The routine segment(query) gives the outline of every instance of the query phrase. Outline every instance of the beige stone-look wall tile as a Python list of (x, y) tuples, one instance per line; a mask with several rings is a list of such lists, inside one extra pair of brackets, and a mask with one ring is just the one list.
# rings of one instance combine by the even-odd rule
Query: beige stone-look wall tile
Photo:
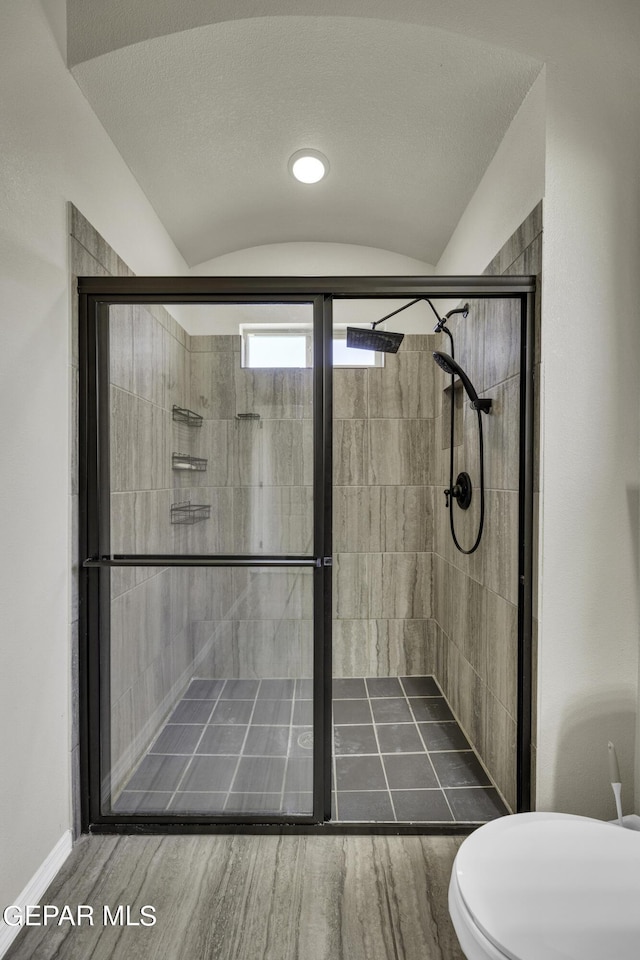
[(365, 553), (378, 552), (383, 549), (382, 516), (382, 507), (383, 491), (397, 488), (385, 488), (377, 486), (333, 486), (333, 553)]
[(385, 355), (385, 366), (368, 369), (368, 414), (371, 419), (390, 418), (434, 418), (438, 413), (435, 385), (433, 371), (434, 361), (428, 353), (421, 351), (408, 352), (404, 349), (396, 354)]
[(483, 706), (486, 687), (479, 676), (464, 657), (454, 643), (449, 642), (447, 647), (446, 695), (455, 714), (473, 746), (478, 750), (480, 756), (484, 759), (482, 735), (483, 727)]
[(376, 653), (376, 673), (370, 676), (420, 676), (434, 674), (437, 666), (436, 643), (436, 626), (434, 620), (425, 618), (415, 619), (404, 618), (402, 619), (375, 619), (370, 621), (370, 646)]
[(233, 568), (232, 573), (235, 620), (311, 620), (313, 616), (313, 574), (309, 569)]
[(484, 739), (481, 755), (510, 808), (515, 811), (516, 801), (516, 723), (499, 701), (485, 687), (484, 708)]
[(275, 487), (267, 486), (235, 487), (233, 491), (233, 551), (239, 554), (311, 554), (313, 546), (313, 487), (300, 485)]
[[(431, 333), (427, 334), (406, 334), (402, 342), (402, 350), (408, 352), (420, 351), (426, 353), (430, 356), (433, 352), (441, 348), (442, 338), (440, 334)], [(437, 323), (435, 315), (433, 317), (433, 326)]]
[[(438, 426), (435, 436), (440, 438), (440, 446), (441, 452), (440, 459), (444, 469), (439, 475), (443, 481), (448, 479), (449, 463), (449, 453), (451, 446), (451, 399), (452, 391), (449, 377), (442, 387), (441, 392), (441, 398), (442, 416), (437, 420)], [(463, 413), (465, 405), (465, 394), (460, 381), (456, 379), (453, 389), (454, 405), (454, 434), (453, 441), (454, 449), (464, 443)]]
[(133, 393), (134, 386), (133, 339), (133, 330), (134, 306), (129, 304), (112, 304), (109, 308), (109, 376), (111, 384), (121, 388), (129, 393)]
[(164, 406), (166, 373), (164, 358), (164, 331), (158, 322), (143, 305), (134, 305), (132, 321), (133, 341), (133, 394), (160, 406)]
[(167, 452), (165, 443), (166, 431), (165, 413), (160, 407), (116, 387), (111, 386), (111, 442), (110, 459), (112, 492), (128, 490), (153, 490), (163, 487), (166, 477)]
[(381, 487), (381, 546), (382, 551), (397, 552), (414, 552), (419, 553), (432, 550), (433, 542), (433, 487), (427, 486), (398, 485)]
[(234, 486), (263, 484), (267, 486), (313, 484), (313, 420), (283, 420), (235, 421), (230, 426), (230, 435), (232, 446), (232, 481)]
[[(241, 368), (239, 364), (239, 354), (235, 352), (235, 409), (231, 415), (238, 413), (256, 413), (265, 419), (310, 419), (313, 415), (313, 385), (311, 369), (253, 369)], [(192, 354), (192, 365), (197, 356)], [(224, 362), (228, 365), (226, 356)]]
[(451, 566), (445, 573), (445, 603), (447, 608), (446, 619), (448, 626), (448, 634), (451, 641), (456, 644), (462, 655), (480, 677), (486, 677), (487, 661), (487, 622), (486, 591), (479, 583)]
[(230, 336), (220, 335), (206, 336), (194, 335), (190, 339), (190, 353), (203, 352), (207, 353), (211, 352), (227, 354), (237, 352), (239, 353), (241, 349), (241, 340), (240, 336), (228, 335)]
[(335, 368), (333, 372), (333, 415), (335, 419), (362, 419), (368, 417), (368, 383), (369, 373), (368, 369), (348, 368)]
[(517, 621), (517, 606), (505, 600), (489, 590), (485, 590), (487, 650), (485, 678), (489, 689), (513, 718), (516, 719), (518, 642)]
[(233, 568), (217, 567), (204, 567), (202, 568), (189, 568), (187, 601), (190, 621), (217, 621), (232, 620), (234, 616), (235, 602), (232, 572)]
[(431, 617), (431, 553), (386, 553), (370, 554), (368, 560), (369, 602), (369, 614), (372, 619), (426, 619)]
[(368, 620), (370, 615), (369, 566), (370, 554), (356, 553), (334, 554), (333, 563), (333, 617), (342, 620)]
[(517, 490), (519, 482), (519, 438), (520, 376), (515, 376), (493, 387), (490, 391), (493, 405), (490, 413), (484, 417), (483, 424), (485, 440), (485, 475), (487, 487), (492, 489), (509, 490)]
[(357, 419), (355, 420), (334, 420), (333, 427), (333, 481), (336, 486), (353, 485), (360, 486), (369, 483), (370, 455), (368, 421)]
[[(370, 619), (359, 618), (357, 619), (334, 619), (332, 626), (332, 649), (333, 677), (356, 677), (384, 675), (383, 661), (379, 649), (370, 642)], [(337, 584), (337, 580), (334, 584), (334, 594)]]
[(425, 552), (432, 544), (432, 488), (428, 486), (395, 486), (370, 486), (334, 487), (333, 495), (334, 511), (334, 551), (339, 552)]
[(234, 418), (236, 413), (235, 382), (236, 369), (226, 353), (208, 352), (210, 353), (192, 353), (190, 359), (190, 409), (207, 419), (221, 420)]
[(357, 620), (335, 620), (333, 624), (333, 676), (338, 677), (421, 675), (433, 674), (437, 667), (437, 626), (434, 620), (426, 619), (411, 620), (405, 619), (396, 620), (382, 619), (378, 620), (361, 619)]
[(272, 620), (234, 620), (221, 622), (209, 621), (199, 621), (192, 624), (194, 643), (194, 665), (198, 676), (218, 678), (311, 678), (313, 674), (313, 640), (312, 621)]
[(173, 336), (164, 330), (164, 355), (166, 390), (164, 406), (169, 412), (174, 405), (188, 409), (190, 400), (190, 356), (186, 348)]
[(517, 604), (518, 592), (518, 494), (514, 491), (487, 491), (486, 528), (487, 547), (484, 568), (484, 582), (486, 587), (512, 603)]
[[(486, 333), (487, 313), (491, 308), (492, 301), (478, 299), (469, 301), (469, 313), (467, 318), (458, 315), (452, 319), (451, 329), (454, 334), (455, 350), (455, 359), (464, 370), (479, 393), (484, 385), (484, 357)], [(450, 378), (443, 370), (438, 370), (436, 376), (441, 390), (450, 383)], [(439, 349), (445, 353), (450, 354), (451, 348), (449, 340), (443, 338)]]
[(437, 469), (435, 463), (435, 421), (414, 419), (404, 420), (386, 420), (378, 419), (369, 421), (369, 450), (368, 479), (371, 484), (392, 485), (397, 484), (416, 485), (433, 483), (437, 478)]
[(520, 365), (520, 301), (507, 299), (497, 299), (491, 302), (485, 313), (485, 338), (484, 371), (478, 390), (490, 391), (492, 387), (508, 379), (519, 375)]
[(171, 608), (170, 571), (163, 571), (148, 579), (139, 586), (116, 598), (111, 604), (111, 687), (113, 699), (118, 699), (137, 677), (143, 674), (151, 663), (159, 657), (163, 648), (173, 639), (171, 632)]

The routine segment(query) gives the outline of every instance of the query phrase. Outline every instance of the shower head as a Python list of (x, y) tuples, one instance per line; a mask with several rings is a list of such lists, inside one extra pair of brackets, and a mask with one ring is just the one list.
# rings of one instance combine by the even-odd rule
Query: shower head
[(347, 335), (346, 340), (348, 348), (352, 348), (373, 351), (378, 351), (390, 353), (396, 353), (402, 341), (404, 334), (395, 332), (355, 327), (347, 327)]
[(480, 399), (473, 385), (465, 372), (455, 360), (447, 354), (442, 352), (433, 352), (434, 361), (449, 375), (459, 377), (467, 393), (471, 402), (471, 406), (475, 409), (488, 413), (491, 408), (492, 401), (488, 399)]
[(389, 331), (378, 331), (376, 328), (385, 321), (425, 298), (418, 297), (374, 322), (369, 329), (354, 327), (347, 327), (347, 347), (352, 348), (392, 353), (396, 354), (405, 334)]

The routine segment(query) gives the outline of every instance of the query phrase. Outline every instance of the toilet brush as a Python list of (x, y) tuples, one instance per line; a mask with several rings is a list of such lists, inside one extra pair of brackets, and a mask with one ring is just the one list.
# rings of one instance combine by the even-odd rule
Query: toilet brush
[(609, 763), (611, 783), (614, 794), (618, 819), (619, 825), (624, 826), (622, 814), (621, 797), (621, 788), (622, 786), (617, 756), (614, 744), (610, 740), (608, 743)]

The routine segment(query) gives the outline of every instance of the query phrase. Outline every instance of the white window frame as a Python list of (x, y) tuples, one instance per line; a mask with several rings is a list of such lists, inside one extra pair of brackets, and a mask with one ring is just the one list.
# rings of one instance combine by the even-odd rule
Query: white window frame
[[(250, 337), (254, 335), (279, 337), (295, 335), (305, 337), (306, 343), (305, 355), (306, 359), (305, 367), (285, 367), (281, 369), (304, 369), (312, 367), (313, 347), (313, 332), (311, 324), (301, 323), (288, 323), (284, 324), (240, 324), (241, 346), (241, 367), (249, 369), (277, 369), (279, 368), (250, 367)], [(384, 356), (383, 352), (375, 351), (373, 363), (334, 363), (334, 367), (339, 368), (370, 369), (384, 366)], [(346, 332), (347, 324), (334, 325), (333, 340), (346, 340)], [(368, 327), (370, 324), (358, 324), (358, 326)]]

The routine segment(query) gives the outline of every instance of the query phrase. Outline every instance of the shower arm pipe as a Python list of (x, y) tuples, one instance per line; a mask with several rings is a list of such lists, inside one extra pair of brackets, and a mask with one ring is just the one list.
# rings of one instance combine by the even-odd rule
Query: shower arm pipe
[(428, 297), (418, 297), (408, 303), (386, 315), (379, 320), (372, 323), (372, 329), (374, 329), (380, 324), (399, 313), (421, 301), (426, 302), (430, 307), (437, 319), (437, 323), (434, 332), (450, 332), (444, 327), (449, 318), (457, 314), (462, 314), (467, 317), (470, 305), (466, 303), (461, 307), (450, 310), (444, 317), (441, 317)]
[(379, 324), (401, 312), (419, 302), (426, 299), (422, 297), (418, 297), (407, 304), (395, 310), (387, 315), (383, 317), (379, 320), (372, 323), (372, 329), (375, 329)]

